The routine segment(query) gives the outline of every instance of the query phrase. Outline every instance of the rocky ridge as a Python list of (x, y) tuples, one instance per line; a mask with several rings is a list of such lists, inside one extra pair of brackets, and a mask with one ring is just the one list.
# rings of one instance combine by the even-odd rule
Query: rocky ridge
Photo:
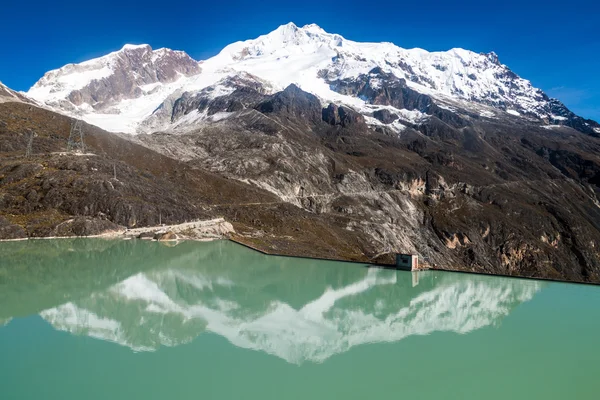
[(11, 102), (22, 102), (31, 103), (32, 101), (28, 97), (16, 92), (9, 88), (0, 81), (0, 103)]

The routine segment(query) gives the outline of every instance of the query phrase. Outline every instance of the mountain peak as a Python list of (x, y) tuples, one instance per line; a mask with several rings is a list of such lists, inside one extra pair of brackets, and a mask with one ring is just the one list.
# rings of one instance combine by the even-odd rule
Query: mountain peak
[(120, 51), (137, 50), (143, 49), (152, 50), (151, 46), (147, 44), (142, 44), (138, 45), (132, 44), (125, 44), (121, 49)]
[(317, 33), (328, 33), (319, 26), (316, 24), (312, 23), (310, 24), (305, 25), (301, 28), (304, 30)]
[(276, 29), (282, 29), (297, 30), (299, 29), (297, 25), (295, 23), (291, 22), (289, 22), (289, 23), (281, 25)]
[[(290, 23), (280, 26), (273, 31), (256, 39), (278, 37), (285, 43), (293, 42), (297, 44), (302, 44), (309, 38), (311, 41), (320, 40), (330, 41), (332, 37), (341, 38), (341, 36), (336, 34), (331, 34), (327, 32), (322, 28), (316, 24), (312, 23), (299, 27), (291, 21)], [(300, 39), (300, 43), (298, 43), (298, 39)]]
[(309, 24), (302, 27), (299, 27), (291, 21), (289, 24), (282, 25), (273, 31), (261, 37), (271, 38), (279, 40), (283, 43), (301, 44), (315, 35), (319, 35), (328, 34), (316, 24)]
[(288, 35), (295, 35), (299, 33), (302, 34), (308, 33), (315, 34), (329, 34), (325, 30), (315, 23), (307, 24), (301, 27), (297, 26), (293, 21), (288, 23), (280, 26), (268, 35), (267, 36), (276, 32), (281, 34)]
[(284, 25), (279, 26), (276, 30), (266, 36), (279, 36), (284, 43), (294, 40), (297, 36), (301, 30), (301, 29), (292, 22)]
[(319, 48), (332, 48), (341, 46), (346, 40), (338, 35), (328, 33), (316, 24), (312, 24), (306, 25), (300, 28), (292, 22), (279, 26), (274, 30), (266, 34), (253, 39), (237, 42), (226, 46), (217, 57), (221, 58), (220, 62), (234, 62), (268, 56), (282, 57), (286, 57), (293, 53), (313, 54), (319, 51)]
[(484, 55), (493, 63), (497, 65), (501, 65), (498, 55), (493, 51), (491, 51), (491, 52), (483, 54)]

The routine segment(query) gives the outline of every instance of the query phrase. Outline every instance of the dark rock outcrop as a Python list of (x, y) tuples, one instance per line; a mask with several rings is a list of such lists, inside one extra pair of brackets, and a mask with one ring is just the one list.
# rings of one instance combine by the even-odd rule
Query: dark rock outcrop
[(140, 239), (144, 239), (149, 240), (154, 239), (155, 233), (151, 231), (146, 231), (148, 232), (143, 232), (138, 235), (137, 238)]
[[(214, 85), (208, 87), (196, 93), (185, 92), (179, 97), (173, 100), (172, 110), (168, 116), (172, 122), (189, 113), (194, 110), (196, 110), (201, 113), (205, 112), (209, 116), (216, 114), (218, 112), (236, 112), (252, 106), (264, 100), (268, 97), (265, 93), (266, 90), (265, 83), (256, 77), (249, 74), (242, 74), (225, 78)], [(219, 96), (215, 96), (215, 92), (220, 87), (224, 87), (231, 90), (231, 93)], [(166, 107), (169, 101), (165, 101), (160, 108)]]
[(600, 133), (594, 129), (600, 129), (600, 124), (595, 121), (583, 118), (570, 111), (563, 103), (556, 99), (549, 99), (549, 112), (550, 116), (547, 122), (554, 125), (565, 125), (591, 136), (600, 137)]
[(16, 224), (12, 224), (5, 218), (0, 215), (0, 240), (15, 239), (27, 238), (27, 232), (20, 226)]
[(257, 105), (255, 109), (262, 113), (267, 114), (274, 113), (299, 119), (299, 120), (309, 122), (315, 124), (321, 120), (321, 105), (319, 99), (313, 95), (300, 89), (297, 85), (291, 84), (284, 90), (275, 94), (266, 100)]
[(398, 116), (390, 111), (386, 109), (380, 109), (382, 110), (377, 110), (373, 112), (373, 117), (385, 124), (389, 124), (392, 123), (398, 119)]
[(338, 111), (338, 106), (337, 106), (331, 102), (327, 107), (322, 109), (322, 120), (328, 124), (331, 125), (340, 125), (341, 123)]
[(330, 103), (328, 107), (322, 109), (322, 120), (330, 125), (340, 125), (343, 127), (347, 127), (355, 125), (361, 125), (366, 127), (365, 123), (364, 118), (361, 114), (346, 106), (338, 106), (332, 103)]
[(361, 98), (374, 105), (389, 105), (399, 109), (416, 110), (420, 111), (424, 113), (428, 113), (433, 101), (430, 96), (419, 93), (409, 88), (406, 84), (406, 80), (397, 77), (391, 73), (386, 73), (379, 68), (375, 68), (368, 73), (360, 75), (356, 78), (350, 78), (339, 80), (329, 82), (332, 89), (337, 92), (343, 94)]
[[(376, 67), (367, 74), (360, 75), (356, 78), (349, 78), (342, 80), (331, 81), (330, 85), (333, 90), (343, 94), (362, 98), (367, 102), (374, 105), (388, 105), (399, 109), (416, 110), (426, 114), (435, 116), (442, 121), (454, 127), (463, 127), (469, 125), (469, 122), (458, 114), (438, 106), (430, 96), (422, 94), (408, 87), (405, 80), (397, 77), (391, 73), (384, 72), (381, 68)], [(377, 115), (390, 122), (390, 116), (385, 113), (389, 110), (379, 110), (374, 117), (378, 119)]]

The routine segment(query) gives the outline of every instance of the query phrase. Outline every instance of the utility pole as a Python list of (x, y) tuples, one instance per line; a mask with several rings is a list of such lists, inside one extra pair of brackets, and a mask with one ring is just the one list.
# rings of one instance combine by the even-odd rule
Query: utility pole
[(68, 151), (74, 151), (78, 146), (82, 153), (85, 153), (84, 135), (83, 128), (83, 122), (80, 120), (74, 120), (71, 125), (70, 134), (68, 140)]
[(28, 133), (28, 142), (26, 150), (26, 155), (25, 153), (26, 158), (29, 158), (32, 154), (32, 148), (34, 137), (38, 136), (31, 130), (29, 130)]
[(117, 179), (116, 168), (116, 163), (114, 163), (113, 166), (114, 177), (115, 181)]

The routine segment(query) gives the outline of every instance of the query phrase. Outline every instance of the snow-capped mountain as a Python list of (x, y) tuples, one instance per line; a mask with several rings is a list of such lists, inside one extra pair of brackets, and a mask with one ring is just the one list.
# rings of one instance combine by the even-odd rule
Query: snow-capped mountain
[[(59, 69), (48, 72), (28, 91), (27, 95), (55, 109), (74, 115), (81, 115), (86, 120), (108, 130), (133, 132), (138, 122), (155, 109), (157, 104), (179, 87), (186, 77), (197, 75), (202, 71), (199, 64), (185, 53), (164, 48), (153, 51), (149, 45), (125, 45), (122, 49), (102, 57), (77, 64), (69, 64)], [(119, 120), (116, 126), (110, 125), (112, 120)]]
[(274, 279), (268, 291), (255, 290), (261, 274), (254, 274), (241, 281), (232, 281), (229, 276), (210, 276), (201, 272), (181, 269), (137, 274), (103, 291), (74, 303), (70, 302), (42, 312), (41, 316), (58, 329), (117, 343), (137, 351), (155, 351), (161, 346), (174, 346), (187, 343), (207, 331), (223, 336), (235, 346), (266, 352), (292, 363), (321, 362), (336, 354), (342, 353), (362, 344), (398, 341), (413, 335), (425, 335), (438, 331), (464, 334), (491, 325), (498, 325), (518, 304), (530, 300), (542, 287), (541, 282), (472, 276), (467, 279), (433, 274), (422, 276), (423, 284), (409, 289), (401, 281), (407, 277), (406, 273), (386, 270), (369, 269), (363, 276), (338, 287), (327, 287), (320, 293), (307, 289), (315, 296), (306, 298), (299, 304), (291, 304), (284, 294), (285, 279)]
[[(238, 86), (223, 84), (235, 77), (243, 77), (244, 85), (250, 80), (260, 84), (264, 93), (271, 94), (294, 84), (303, 90), (317, 96), (325, 107), (329, 103), (348, 105), (366, 116), (369, 124), (382, 124), (381, 119), (373, 118), (375, 112), (386, 110), (398, 116), (400, 122), (420, 123), (427, 119), (430, 105), (416, 104), (406, 105), (384, 99), (383, 93), (390, 84), (432, 98), (437, 106), (454, 111), (464, 109), (486, 118), (521, 116), (534, 119), (541, 124), (567, 124), (588, 133), (600, 132), (600, 125), (576, 116), (557, 100), (552, 99), (500, 63), (495, 53), (481, 54), (461, 49), (454, 49), (444, 52), (430, 52), (420, 49), (404, 49), (391, 43), (359, 43), (328, 32), (313, 24), (302, 27), (290, 23), (255, 39), (229, 44), (218, 55), (198, 63), (184, 53), (165, 49), (152, 51), (148, 45), (128, 46), (106, 56), (75, 65), (71, 64), (47, 74), (30, 89), (29, 96), (53, 108), (82, 118), (107, 130), (131, 133), (173, 129), (206, 120), (210, 115), (200, 110), (178, 123), (190, 110), (177, 116), (172, 114), (174, 104), (181, 98), (201, 95), (210, 100), (232, 93)], [(396, 123), (395, 130), (401, 130), (406, 124)]]

